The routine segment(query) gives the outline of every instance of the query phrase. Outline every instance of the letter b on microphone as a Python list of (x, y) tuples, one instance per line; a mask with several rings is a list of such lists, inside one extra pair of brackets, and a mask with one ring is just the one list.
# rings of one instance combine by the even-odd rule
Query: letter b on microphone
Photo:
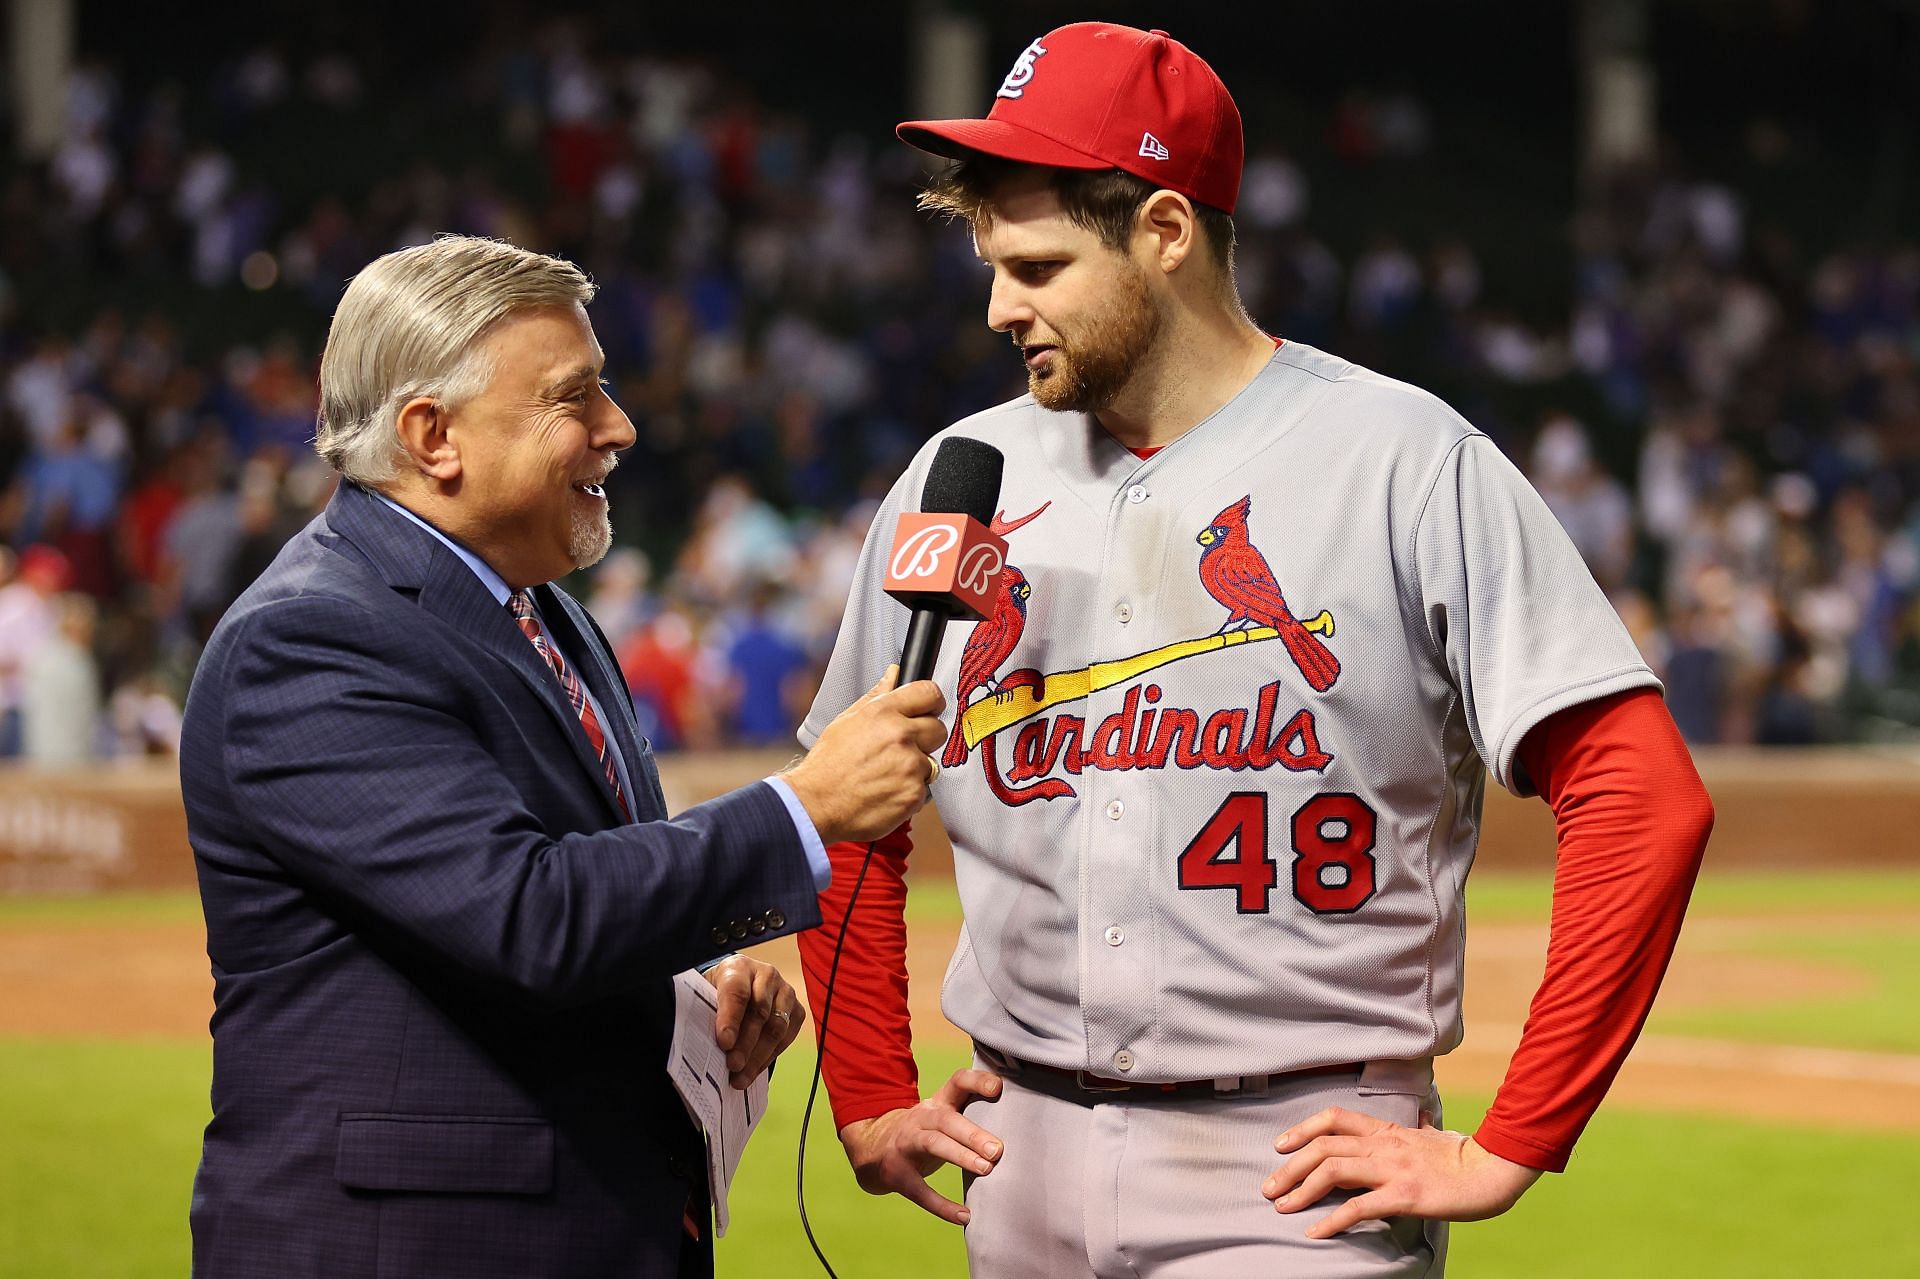
[(969, 516), (955, 513), (903, 513), (899, 520), (884, 583), (885, 592), (910, 608), (935, 608), (954, 617), (984, 618), (993, 610), (1005, 559), (1006, 542)]

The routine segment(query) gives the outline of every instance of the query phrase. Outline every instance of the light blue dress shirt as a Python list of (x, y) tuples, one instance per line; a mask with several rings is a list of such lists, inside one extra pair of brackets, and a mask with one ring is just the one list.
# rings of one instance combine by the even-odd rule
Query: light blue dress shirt
[[(825, 891), (831, 881), (831, 866), (822, 840), (807, 813), (788, 783), (777, 775), (763, 779), (781, 799), (793, 822), (807, 856), (817, 890)], [(435, 537), (467, 565), (504, 609), (512, 591), (497, 572), (481, 558), (408, 509), (377, 492), (368, 490), (382, 502)], [(625, 762), (611, 734), (604, 739), (618, 771), (624, 794), (634, 794)], [(602, 723), (610, 723), (583, 679), (582, 691)], [(564, 662), (569, 660), (548, 631), (546, 638)]]

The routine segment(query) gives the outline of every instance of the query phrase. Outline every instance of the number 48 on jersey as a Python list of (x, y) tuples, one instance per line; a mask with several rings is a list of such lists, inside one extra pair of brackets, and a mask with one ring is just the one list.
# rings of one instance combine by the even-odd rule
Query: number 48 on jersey
[[(1313, 796), (1294, 813), (1289, 827), (1292, 847), (1291, 884), (1294, 897), (1317, 914), (1349, 914), (1372, 897), (1376, 888), (1375, 857), (1376, 815), (1357, 795), (1343, 792)], [(1270, 852), (1267, 792), (1239, 791), (1231, 793), (1177, 858), (1179, 889), (1233, 889), (1239, 914), (1268, 913), (1271, 893), (1278, 883), (1278, 864)]]

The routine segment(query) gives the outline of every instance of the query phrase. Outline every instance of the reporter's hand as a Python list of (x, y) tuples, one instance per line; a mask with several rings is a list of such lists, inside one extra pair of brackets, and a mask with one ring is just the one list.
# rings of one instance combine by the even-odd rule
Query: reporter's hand
[(1338, 1108), (1329, 1108), (1283, 1134), (1274, 1142), (1277, 1152), (1293, 1154), (1263, 1185), (1262, 1192), (1282, 1214), (1296, 1212), (1316, 1204), (1335, 1188), (1363, 1190), (1307, 1229), (1308, 1238), (1327, 1238), (1364, 1220), (1400, 1216), (1459, 1221), (1481, 1220), (1504, 1213), (1542, 1173), (1490, 1153), (1465, 1134), (1435, 1129), (1424, 1114), (1421, 1127), (1411, 1128)]
[(719, 995), (714, 1040), (726, 1054), (732, 1087), (744, 1090), (794, 1041), (807, 1017), (801, 999), (777, 969), (764, 962), (736, 955), (722, 961), (704, 973)]
[(943, 1220), (965, 1226), (971, 1217), (968, 1208), (941, 1195), (926, 1182), (926, 1176), (945, 1163), (954, 1165), (976, 1176), (988, 1175), (1001, 1156), (1003, 1146), (995, 1136), (959, 1113), (970, 1097), (996, 1098), (1003, 1084), (999, 1076), (985, 1071), (963, 1069), (955, 1072), (939, 1092), (912, 1107), (893, 1110), (875, 1118), (848, 1124), (839, 1133), (860, 1186), (872, 1194), (897, 1193)]
[(826, 727), (806, 758), (783, 774), (825, 843), (873, 841), (897, 828), (926, 802), (934, 768), (929, 755), (946, 741), (947, 731), (937, 717), (946, 704), (942, 691), (929, 679), (894, 688), (898, 667), (891, 667), (879, 683)]

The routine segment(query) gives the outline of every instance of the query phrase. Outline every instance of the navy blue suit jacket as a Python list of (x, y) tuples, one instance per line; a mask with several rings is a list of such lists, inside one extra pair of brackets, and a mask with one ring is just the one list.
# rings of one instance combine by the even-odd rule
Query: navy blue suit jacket
[(705, 1170), (702, 1145), (664, 1072), (672, 1021), (671, 974), (721, 954), (732, 936), (771, 937), (819, 922), (806, 854), (779, 795), (760, 782), (668, 819), (650, 750), (637, 733), (623, 679), (603, 637), (577, 603), (550, 586), (535, 591), (544, 622), (602, 706), (632, 775), (634, 823), (625, 824), (557, 680), (505, 610), (454, 553), (366, 492), (344, 482), (326, 511), (293, 540), (218, 625), (197, 671), (187, 706), (180, 767), (215, 976), (213, 1109), (192, 1202), (195, 1274), (211, 1277), (459, 1276), (463, 1279), (674, 1275), (681, 1259), (683, 1209)]

